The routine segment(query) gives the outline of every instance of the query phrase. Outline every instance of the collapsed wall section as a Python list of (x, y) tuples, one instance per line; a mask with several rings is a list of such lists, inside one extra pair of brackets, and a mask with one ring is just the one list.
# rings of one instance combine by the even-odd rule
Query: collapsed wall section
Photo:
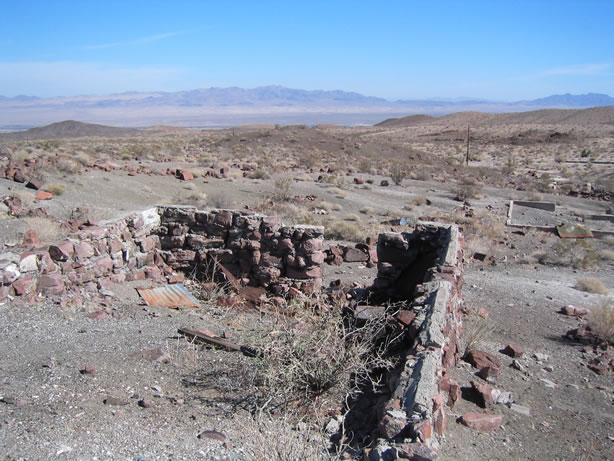
[(186, 272), (191, 272), (212, 258), (244, 283), (283, 291), (293, 287), (308, 293), (319, 290), (322, 286), (323, 240), (323, 228), (318, 226), (284, 226), (278, 218), (223, 210), (200, 211), (193, 207), (165, 206), (150, 209), (129, 217), (96, 225), (86, 222), (75, 224), (76, 230), (70, 233), (66, 239), (53, 245), (41, 246), (37, 238), (26, 238), (23, 246), (0, 254), (0, 301), (14, 297), (59, 296), (78, 301), (81, 296), (94, 297), (108, 295), (111, 284), (127, 281), (150, 279), (160, 282), (174, 283), (183, 281)]
[(404, 364), (397, 376), (388, 380), (392, 396), (380, 411), (379, 438), (369, 451), (368, 460), (378, 460), (404, 458), (413, 459), (433, 459), (436, 455), (435, 451), (447, 425), (446, 404), (453, 407), (461, 388), (452, 386), (446, 371), (454, 366), (460, 355), (458, 343), (462, 332), (462, 299), (460, 293), (463, 279), (462, 264), (463, 240), (457, 226), (435, 223), (419, 223), (413, 233), (383, 233), (378, 238), (378, 274), (375, 284), (376, 293), (396, 301), (405, 300), (405, 318), (410, 318), (408, 338), (412, 342), (407, 345)]

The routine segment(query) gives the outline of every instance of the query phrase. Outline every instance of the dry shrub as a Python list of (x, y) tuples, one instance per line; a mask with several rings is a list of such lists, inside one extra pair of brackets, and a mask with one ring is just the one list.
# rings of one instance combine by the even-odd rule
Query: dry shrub
[(385, 358), (387, 343), (381, 341), (385, 334), (390, 319), (388, 315), (372, 319), (361, 325), (352, 317), (343, 317), (340, 309), (333, 306), (327, 310), (317, 312), (308, 300), (301, 302), (296, 301), (289, 307), (296, 313), (297, 319), (281, 314), (275, 317), (268, 329), (257, 331), (251, 342), (262, 354), (256, 358), (255, 367), (265, 386), (260, 390), (267, 401), (260, 408), (268, 406), (284, 408), (297, 399), (307, 399), (312, 401), (325, 394), (338, 401), (360, 392), (360, 386), (367, 382), (376, 387), (376, 382), (371, 381), (371, 372), (376, 369), (387, 369), (393, 366), (392, 360)]
[(353, 242), (361, 242), (365, 240), (365, 235), (358, 225), (345, 221), (333, 221), (335, 222), (325, 224), (325, 231), (324, 235), (326, 239), (335, 240), (343, 240)]
[(497, 218), (488, 214), (479, 216), (470, 223), (472, 233), (481, 237), (486, 237), (490, 239), (494, 239), (503, 237), (505, 233), (505, 224), (502, 222), (497, 220)]
[(45, 217), (27, 217), (22, 219), (26, 229), (30, 229), (35, 230), (42, 244), (51, 244), (57, 242), (63, 238), (66, 234), (57, 222)]
[(257, 168), (259, 169), (254, 170), (251, 176), (254, 179), (267, 179), (270, 177), (269, 176), (265, 170), (261, 168)]
[(614, 344), (614, 300), (608, 298), (597, 306), (592, 308), (589, 317), (589, 323), (591, 330), (597, 337), (603, 341)]
[(360, 220), (360, 216), (356, 214), (350, 214), (345, 217), (345, 220), (355, 222), (359, 222)]
[(601, 280), (595, 277), (584, 277), (579, 279), (576, 283), (575, 288), (581, 291), (598, 294), (606, 295), (610, 292)]
[(598, 268), (601, 264), (601, 258), (599, 254), (588, 240), (577, 239), (577, 240), (568, 239), (558, 241), (547, 251), (535, 253), (531, 256), (535, 257), (540, 264), (549, 265), (571, 267), (575, 269), (591, 269)]
[(196, 192), (183, 196), (179, 195), (174, 198), (174, 203), (178, 203), (184, 205), (189, 205), (194, 206), (199, 209), (202, 209), (206, 207), (208, 202), (206, 193), (201, 193)]
[(457, 185), (454, 191), (455, 193), (455, 200), (459, 201), (463, 201), (477, 197), (481, 189), (481, 185), (478, 184), (474, 179), (470, 178), (463, 178)]
[(65, 191), (65, 185), (57, 183), (53, 183), (46, 186), (45, 190), (48, 192), (52, 193), (53, 195), (58, 196), (62, 195)]
[(402, 182), (407, 176), (407, 169), (399, 163), (394, 163), (396, 164), (392, 165), (390, 175), (391, 179), (395, 185), (399, 186)]
[(61, 172), (65, 173), (74, 174), (79, 173), (81, 169), (81, 165), (75, 161), (68, 158), (62, 157), (57, 160), (56, 165), (56, 169)]
[(211, 207), (218, 209), (229, 209), (231, 206), (231, 202), (228, 196), (221, 192), (219, 193), (211, 194), (208, 201)]
[(610, 250), (606, 249), (604, 250), (602, 250), (601, 255), (604, 260), (611, 261), (611, 262), (614, 261), (614, 250)]
[(292, 177), (288, 176), (281, 176), (274, 179), (274, 190), (272, 198), (278, 201), (290, 201), (294, 199), (294, 194), (293, 181)]

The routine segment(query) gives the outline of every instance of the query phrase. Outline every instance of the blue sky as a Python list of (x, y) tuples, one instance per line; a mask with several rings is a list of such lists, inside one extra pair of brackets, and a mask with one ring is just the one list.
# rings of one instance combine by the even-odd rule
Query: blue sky
[(614, 1), (409, 1), (291, 1), (129, 1), (8, 1), (4, 2), (0, 19), (0, 95), (64, 96), (135, 91), (171, 91), (210, 87), (282, 85), (293, 88), (352, 91), (392, 99), (469, 96), (507, 101), (536, 98), (552, 94), (597, 92), (614, 95)]

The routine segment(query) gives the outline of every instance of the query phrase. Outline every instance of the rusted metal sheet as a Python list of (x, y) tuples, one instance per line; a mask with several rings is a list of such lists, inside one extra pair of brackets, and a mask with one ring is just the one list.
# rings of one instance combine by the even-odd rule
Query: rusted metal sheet
[(585, 227), (578, 224), (565, 224), (563, 225), (557, 226), (557, 231), (560, 238), (594, 238), (593, 234), (591, 230)]
[(199, 307), (200, 305), (197, 299), (181, 284), (173, 284), (162, 287), (154, 288), (137, 288), (139, 295), (145, 300), (146, 304), (153, 306), (159, 306), (172, 308), (187, 307)]

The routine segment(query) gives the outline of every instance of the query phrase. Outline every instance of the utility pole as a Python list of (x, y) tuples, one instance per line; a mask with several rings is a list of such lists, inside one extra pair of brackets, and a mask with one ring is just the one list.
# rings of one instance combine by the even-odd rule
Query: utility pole
[(468, 123), (467, 130), (467, 136), (466, 155), (466, 164), (468, 167), (469, 163), (469, 157), (470, 139), (470, 130), (469, 125)]

